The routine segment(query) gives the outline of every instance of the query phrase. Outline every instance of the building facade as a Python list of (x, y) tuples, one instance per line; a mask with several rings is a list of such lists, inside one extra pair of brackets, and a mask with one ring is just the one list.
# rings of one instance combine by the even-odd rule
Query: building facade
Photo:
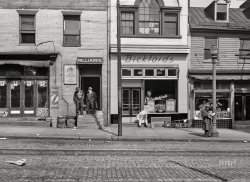
[[(188, 70), (187, 56), (189, 52), (188, 37), (188, 0), (121, 0), (120, 3), (120, 15), (121, 51), (121, 66), (122, 118), (122, 123), (133, 123), (136, 119), (136, 115), (143, 110), (148, 110), (150, 114), (169, 115), (173, 119), (181, 115), (187, 118), (187, 68)], [(111, 68), (110, 81), (110, 103), (111, 123), (115, 123), (118, 112), (118, 104), (117, 55), (117, 17), (116, 0), (111, 0), (111, 25), (110, 64)], [(150, 103), (145, 98), (149, 90), (151, 93)]]
[(194, 119), (193, 126), (201, 127), (200, 107), (205, 103), (211, 103), (212, 99), (212, 63), (210, 51), (211, 46), (214, 45), (218, 48), (218, 54), (216, 70), (217, 74), (216, 78), (217, 82), (216, 88), (217, 100), (217, 127), (222, 128), (233, 128), (238, 121), (250, 119), (250, 86), (249, 82), (250, 76), (250, 62), (249, 58), (250, 44), (250, 18), (249, 20), (250, 7), (248, 1), (237, 7), (231, 6), (232, 1), (217, 0), (215, 1), (210, 1), (210, 4), (205, 7), (190, 7), (189, 12), (189, 18), (191, 41), (191, 47), (189, 71), (189, 112), (190, 119)]
[(48, 1), (42, 1), (34, 0), (28, 1), (23, 0), (14, 2), (0, 1), (0, 84), (0, 117), (52, 117), (55, 121), (58, 116), (70, 115), (75, 116), (75, 107), (73, 101), (73, 94), (77, 86), (81, 88), (86, 94), (88, 87), (92, 87), (97, 94), (98, 109), (104, 112), (104, 122), (108, 124), (108, 41), (108, 10), (109, 4), (108, 0), (78, 1), (70, 0), (66, 2), (62, 0)]

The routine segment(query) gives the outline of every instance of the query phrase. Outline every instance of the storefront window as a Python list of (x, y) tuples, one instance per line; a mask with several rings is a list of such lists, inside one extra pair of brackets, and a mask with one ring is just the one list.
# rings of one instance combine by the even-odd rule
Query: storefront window
[(7, 84), (5, 80), (0, 80), (0, 108), (6, 108), (7, 106)]
[(156, 71), (156, 75), (159, 76), (165, 76), (165, 69), (157, 69)]
[(122, 76), (131, 76), (131, 69), (122, 69)]
[(38, 107), (40, 108), (44, 107), (48, 107), (47, 102), (47, 93), (48, 81), (44, 80), (41, 80), (37, 82), (38, 86)]
[(143, 70), (141, 69), (134, 69), (134, 76), (143, 76)]
[(6, 74), (5, 67), (4, 66), (0, 66), (0, 76), (6, 76)]
[[(217, 118), (228, 118), (230, 117), (230, 113), (229, 100), (230, 102), (229, 95), (231, 94), (227, 93), (218, 93), (216, 94), (217, 98), (217, 109), (216, 107), (217, 113)], [(212, 97), (212, 93), (196, 93), (195, 96), (195, 116), (198, 118), (200, 118), (200, 109), (205, 106), (203, 105), (207, 105), (211, 106), (211, 110), (213, 105)]]
[[(147, 98), (147, 102), (145, 102), (145, 105), (147, 105), (150, 107), (152, 107), (148, 109), (152, 112), (161, 112), (176, 111), (176, 95), (177, 91), (176, 89), (177, 84), (177, 80), (145, 80), (145, 94), (146, 94), (150, 91), (150, 99)], [(172, 104), (172, 105), (171, 109), (168, 104), (167, 106), (167, 103)], [(146, 98), (148, 96), (147, 95), (144, 97)], [(153, 110), (152, 108), (153, 106)]]
[(145, 76), (154, 76), (154, 69), (145, 69)]
[(14, 108), (19, 108), (20, 106), (20, 81), (12, 81), (10, 87), (11, 85), (11, 107)]
[(33, 67), (29, 66), (25, 66), (24, 68), (24, 72), (25, 76), (35, 76), (36, 74), (36, 69)]
[(168, 69), (168, 76), (177, 76), (177, 70), (175, 69)]
[(39, 76), (48, 76), (48, 68), (44, 67), (39, 67), (37, 68), (36, 69), (36, 75)]
[(34, 105), (33, 101), (34, 95), (34, 81), (25, 81), (25, 108), (32, 108)]

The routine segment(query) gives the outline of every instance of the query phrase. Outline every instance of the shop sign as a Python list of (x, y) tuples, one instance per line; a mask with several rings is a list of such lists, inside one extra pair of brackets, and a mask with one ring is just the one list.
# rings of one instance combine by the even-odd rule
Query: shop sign
[(103, 59), (100, 57), (78, 57), (77, 60), (77, 64), (102, 64), (103, 63)]
[(0, 110), (0, 117), (7, 117), (8, 115), (8, 111), (4, 110)]
[(58, 109), (59, 107), (59, 91), (58, 87), (54, 87), (56, 88), (52, 88), (51, 93), (51, 108), (54, 109)]
[(122, 56), (122, 62), (125, 63), (131, 63), (143, 64), (148, 64), (165, 63), (163, 64), (169, 63), (173, 63), (175, 59), (175, 57), (171, 55), (157, 55), (149, 54), (133, 55), (127, 54)]

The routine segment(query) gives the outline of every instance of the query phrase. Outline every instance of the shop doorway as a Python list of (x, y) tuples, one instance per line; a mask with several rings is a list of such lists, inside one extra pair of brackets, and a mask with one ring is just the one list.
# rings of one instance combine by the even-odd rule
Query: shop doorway
[(240, 95), (235, 95), (235, 120), (250, 120), (250, 94), (238, 94)]
[(101, 81), (100, 76), (82, 76), (81, 79), (81, 88), (84, 92), (85, 96), (85, 99), (88, 91), (89, 86), (90, 87), (92, 87), (93, 91), (96, 93), (97, 97), (97, 101), (98, 109), (101, 110), (101, 89), (100, 91), (101, 85)]
[(123, 88), (122, 91), (122, 115), (126, 117), (131, 117), (137, 115), (141, 110), (141, 106), (140, 108), (141, 102), (141, 89), (139, 88)]

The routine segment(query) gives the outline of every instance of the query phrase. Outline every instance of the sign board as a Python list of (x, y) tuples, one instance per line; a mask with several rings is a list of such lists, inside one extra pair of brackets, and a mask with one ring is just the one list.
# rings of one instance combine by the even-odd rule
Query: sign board
[(149, 112), (155, 112), (155, 104), (154, 100), (149, 100), (148, 103), (149, 108)]
[(169, 99), (167, 100), (166, 101), (166, 112), (170, 111), (175, 112), (176, 110), (175, 111), (176, 106), (175, 105), (176, 101), (173, 99)]
[(76, 69), (76, 65), (64, 65), (64, 84), (77, 84), (77, 80)]
[(101, 57), (78, 57), (77, 60), (77, 64), (102, 64), (103, 62), (103, 58)]
[(59, 107), (59, 88), (57, 87), (55, 87), (51, 89), (51, 99), (50, 97), (51, 103), (51, 109), (58, 109)]

